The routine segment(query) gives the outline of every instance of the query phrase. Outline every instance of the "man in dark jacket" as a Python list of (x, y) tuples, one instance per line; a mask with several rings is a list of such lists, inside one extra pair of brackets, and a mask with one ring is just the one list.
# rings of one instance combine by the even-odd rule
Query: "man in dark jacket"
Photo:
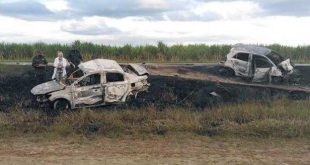
[(67, 57), (67, 59), (69, 62), (70, 63), (74, 65), (74, 67), (77, 67), (81, 62), (82, 60), (83, 62), (82, 56), (79, 51), (75, 48), (72, 48), (69, 53)]
[(68, 61), (70, 65), (70, 68), (67, 75), (70, 76), (72, 72), (74, 72), (77, 68), (78, 66), (83, 60), (82, 56), (77, 48), (74, 47), (73, 46), (69, 52), (68, 56), (66, 58)]
[(37, 84), (38, 84), (42, 83), (46, 81), (46, 67), (48, 63), (44, 56), (43, 52), (41, 51), (36, 51), (35, 55), (32, 60), (32, 66), (34, 67), (35, 71), (35, 77)]

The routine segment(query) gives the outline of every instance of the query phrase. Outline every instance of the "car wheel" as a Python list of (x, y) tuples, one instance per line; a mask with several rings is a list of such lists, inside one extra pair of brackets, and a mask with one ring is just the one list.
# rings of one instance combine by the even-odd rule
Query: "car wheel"
[(53, 106), (53, 110), (58, 111), (68, 110), (70, 109), (70, 105), (68, 101), (63, 99), (59, 99), (55, 101), (54, 100)]
[(271, 82), (274, 84), (282, 83), (283, 82), (283, 78), (278, 76), (272, 76), (271, 78)]
[(235, 76), (235, 73), (233, 69), (227, 67), (223, 67), (219, 69), (219, 72), (221, 76), (227, 77), (231, 77)]
[(288, 83), (294, 85), (305, 85), (306, 83), (306, 82), (302, 74), (297, 70), (295, 70), (291, 76), (290, 74), (287, 78)]
[(307, 92), (297, 91), (293, 91), (289, 93), (289, 98), (295, 100), (304, 100), (308, 98), (309, 98), (309, 94), (305, 93)]
[(145, 96), (144, 96), (146, 92), (140, 92), (142, 93), (138, 93), (137, 97), (136, 97), (133, 95), (128, 96), (126, 100), (127, 104), (128, 105), (136, 107), (141, 107), (145, 104), (146, 104), (145, 100)]

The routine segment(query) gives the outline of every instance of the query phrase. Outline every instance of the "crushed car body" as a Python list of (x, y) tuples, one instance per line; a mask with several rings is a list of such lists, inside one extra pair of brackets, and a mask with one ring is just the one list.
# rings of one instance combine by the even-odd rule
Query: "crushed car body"
[(150, 84), (147, 81), (149, 74), (147, 70), (143, 66), (136, 64), (129, 64), (122, 67), (114, 60), (100, 59), (96, 59), (80, 64), (77, 70), (70, 75), (66, 80), (65, 83), (59, 82), (53, 80), (36, 86), (31, 91), (31, 93), (36, 96), (37, 101), (43, 103), (50, 102), (54, 109), (61, 109), (90, 107), (121, 103), (125, 103), (127, 99), (131, 96), (135, 97), (139, 93), (147, 90)]
[(294, 67), (291, 63), (290, 59), (286, 59), (274, 51), (268, 48), (252, 45), (247, 45), (239, 44), (234, 46), (226, 56), (226, 61), (224, 62), (224, 66), (233, 69), (234, 75), (249, 79), (253, 82), (277, 82), (282, 81), (286, 78), (290, 76), (294, 71)]

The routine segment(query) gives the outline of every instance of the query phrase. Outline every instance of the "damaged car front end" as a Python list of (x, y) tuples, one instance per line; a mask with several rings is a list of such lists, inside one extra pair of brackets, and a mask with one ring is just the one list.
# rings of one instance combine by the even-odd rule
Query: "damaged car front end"
[(31, 93), (36, 96), (36, 101), (40, 103), (48, 102), (48, 100), (51, 95), (50, 93), (58, 91), (65, 89), (66, 86), (65, 85), (55, 81), (49, 81), (38, 85), (31, 89)]

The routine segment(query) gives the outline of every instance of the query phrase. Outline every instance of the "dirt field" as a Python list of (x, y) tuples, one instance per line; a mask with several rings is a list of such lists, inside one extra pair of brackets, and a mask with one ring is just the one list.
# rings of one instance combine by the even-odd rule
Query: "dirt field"
[[(275, 85), (268, 88), (259, 84), (255, 84), (255, 86), (250, 86), (245, 82), (237, 78), (229, 78), (218, 76), (218, 65), (196, 66), (187, 65), (177, 66), (173, 65), (169, 66), (155, 65), (147, 66), (152, 76), (148, 79), (151, 84), (148, 94), (142, 96), (144, 105), (152, 104), (152, 105), (165, 107), (171, 105), (185, 106), (188, 105), (198, 108), (205, 108), (214, 104), (214, 97), (209, 94), (214, 91), (221, 95), (220, 104), (224, 102), (241, 102), (255, 100), (269, 100), (273, 98), (284, 97), (288, 96), (291, 90), (287, 90), (288, 86)], [(24, 108), (37, 108), (37, 106), (32, 105), (33, 101), (30, 91), (36, 84), (32, 67), (31, 66), (13, 65), (0, 65), (0, 110), (5, 110), (9, 108), (13, 105), (19, 105)], [(47, 69), (47, 78), (50, 78), (52, 74), (52, 67)], [(299, 90), (304, 90), (304, 88), (300, 88), (295, 86), (291, 86), (290, 89)], [(308, 74), (304, 74), (307, 82), (310, 82), (310, 77)], [(306, 73), (307, 69), (302, 72)]]
[(24, 139), (1, 140), (0, 149), (0, 164), (21, 164), (25, 165), (40, 164), (202, 164), (281, 164), (294, 164), (298, 165), (310, 163), (310, 141), (302, 139), (287, 140), (271, 139), (267, 139), (263, 140), (259, 139), (234, 139), (198, 137), (187, 138), (168, 137), (170, 138), (157, 138), (145, 140), (123, 139), (98, 139), (90, 141), (79, 142), (72, 140), (60, 140), (48, 142), (44, 141), (40, 142)]

